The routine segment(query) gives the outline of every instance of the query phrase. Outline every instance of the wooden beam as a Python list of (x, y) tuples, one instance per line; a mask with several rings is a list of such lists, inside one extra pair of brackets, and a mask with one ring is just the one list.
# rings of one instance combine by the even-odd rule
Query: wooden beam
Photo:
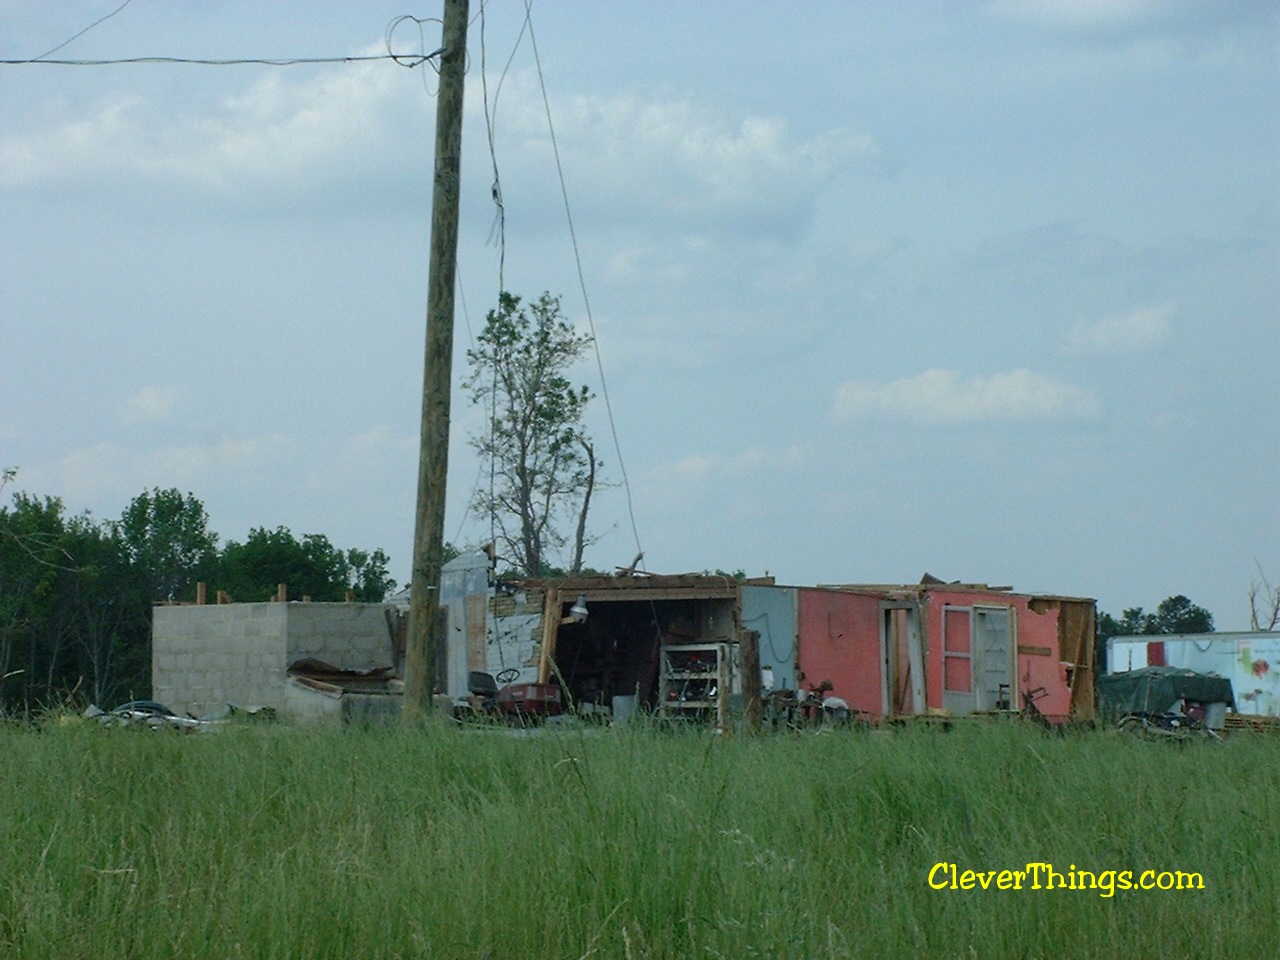
[(760, 632), (753, 630), (742, 631), (740, 642), (740, 652), (742, 672), (742, 680), (741, 684), (744, 709), (744, 727), (750, 732), (760, 729), (763, 712), (761, 666), (760, 659)]
[(538, 683), (549, 683), (551, 668), (551, 662), (555, 655), (555, 650), (560, 624), (562, 605), (559, 589), (548, 588), (544, 599), (543, 622), (543, 630), (539, 656)]

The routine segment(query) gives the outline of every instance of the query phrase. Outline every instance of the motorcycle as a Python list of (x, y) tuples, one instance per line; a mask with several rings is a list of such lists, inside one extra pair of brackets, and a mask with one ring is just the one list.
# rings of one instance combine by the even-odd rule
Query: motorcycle
[(1121, 730), (1135, 735), (1174, 739), (1186, 739), (1196, 736), (1202, 736), (1209, 739), (1220, 740), (1221, 736), (1207, 724), (1208, 704), (1196, 701), (1183, 701), (1182, 712), (1172, 710), (1157, 713), (1137, 712), (1128, 714), (1121, 718), (1118, 725)]

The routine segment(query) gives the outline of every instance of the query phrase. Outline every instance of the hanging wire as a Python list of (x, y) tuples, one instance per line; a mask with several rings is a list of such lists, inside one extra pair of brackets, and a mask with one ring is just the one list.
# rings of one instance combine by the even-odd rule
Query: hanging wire
[(120, 13), (133, 0), (125, 0), (122, 4), (110, 13), (95, 21), (66, 40), (40, 55), (34, 58), (32, 62), (41, 60), (66, 46), (95, 27)]
[[(443, 21), (436, 18), (417, 18), (410, 15), (403, 15), (391, 20), (386, 29), (384, 38), (386, 47), (393, 60), (400, 65), (411, 68), (419, 65), (424, 61), (420, 58), (408, 58), (398, 55), (393, 55), (393, 44), (395, 31), (404, 23), (411, 22), (417, 27), (420, 52), (426, 50), (425, 23), (439, 23), (443, 29)], [(427, 73), (423, 70), (421, 77), (424, 90), (429, 97), (436, 96), (429, 87)], [(436, 73), (439, 74), (439, 64), (427, 57)], [(430, 57), (434, 57), (443, 51), (442, 46)]]
[[(491, 100), (488, 88), (486, 18), (487, 0), (482, 0), (477, 17), (480, 23), (481, 73), (482, 96), (488, 145), (493, 173), (491, 193), (495, 206), (495, 217), (487, 243), (496, 243), (499, 249), (498, 288), (498, 303), (505, 291), (505, 212), (499, 167), (496, 154), (495, 134), (498, 100), (503, 85), (529, 25), (527, 15), (501, 73)], [(496, 352), (493, 359), (487, 414), (489, 419), (489, 507), (490, 541), (497, 545), (496, 481), (496, 463), (492, 453), (495, 446), (498, 361)]]
[(493, 174), (491, 194), (496, 209), (487, 244), (496, 242), (499, 250), (498, 291), (500, 295), (505, 289), (504, 273), (505, 269), (505, 212), (495, 146), (494, 117), (496, 110), (496, 95), (493, 109), (491, 113), (487, 79), (486, 4), (482, 2), (479, 17), (480, 29), (482, 102), (485, 121), (487, 139)]
[(245, 58), (208, 59), (165, 56), (148, 56), (108, 59), (0, 59), (0, 65), (101, 66), (151, 64), (221, 66), (245, 65), (286, 66), (313, 64), (335, 64), (391, 60), (406, 66), (418, 65), (404, 62), (413, 59), (423, 62), (431, 61), (443, 52), (441, 48), (433, 53), (410, 58), (402, 54), (360, 55), (333, 57)]
[(601, 391), (622, 478), (629, 518), (639, 556), (638, 563), (643, 560), (643, 550), (635, 517), (632, 493), (624, 462), (600, 352), (591, 308), (562, 165), (555, 134), (550, 105), (531, 16), (532, 0), (525, 0), (526, 20), (546, 116), (555, 163), (575, 261), (577, 275), (591, 332), (594, 352), (601, 383)]
[[(381, 54), (332, 57), (240, 58), (192, 58), (172, 56), (147, 56), (99, 59), (49, 59), (49, 55), (64, 47), (94, 27), (119, 13), (132, 0), (127, 0), (119, 8), (92, 24), (62, 43), (37, 57), (21, 59), (0, 59), (0, 65), (99, 66), (145, 64), (166, 64), (220, 66), (243, 65), (286, 66), (308, 64), (334, 64), (379, 61), (391, 61), (401, 66), (413, 68), (429, 62), (435, 69), (435, 61), (444, 51), (443, 46), (427, 54), (423, 24), (434, 21), (434, 18), (421, 19), (406, 15), (396, 18), (389, 23), (384, 35), (387, 53)], [(409, 54), (396, 52), (393, 48), (394, 33), (405, 22), (416, 23), (419, 33), (418, 53)]]
[(495, 208), (495, 217), (487, 243), (497, 245), (499, 249), (498, 292), (505, 292), (505, 211), (500, 174), (496, 153), (495, 135), (498, 100), (504, 83), (529, 26), (528, 16), (523, 21), (518, 35), (501, 73), (491, 99), (489, 92), (487, 65), (486, 21), (485, 12), (488, 2), (482, 2), (478, 16), (480, 25), (482, 103), (484, 112), (487, 139), (493, 174), (491, 193)]
[[(471, 505), (480, 487), (484, 467), (483, 460), (478, 466), (476, 476), (473, 482), (471, 492), (468, 496), (467, 505), (464, 509), (462, 518), (452, 543), (456, 546), (465, 527), (467, 517), (471, 511)], [(456, 287), (461, 305), (469, 342), (473, 350), (475, 345), (475, 339), (469, 316), (469, 312), (460, 270), (455, 267)]]

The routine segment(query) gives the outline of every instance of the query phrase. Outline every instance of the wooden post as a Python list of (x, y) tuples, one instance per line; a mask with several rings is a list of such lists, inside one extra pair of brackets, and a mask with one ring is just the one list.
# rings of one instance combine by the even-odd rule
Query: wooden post
[(754, 731), (760, 728), (763, 711), (762, 696), (762, 683), (759, 642), (760, 638), (759, 631), (747, 630), (741, 634), (740, 651), (742, 674), (741, 684), (744, 713), (744, 726), (747, 731)]
[(283, 583), (278, 583), (275, 598), (275, 602), (287, 602), (287, 584)]
[(198, 581), (196, 587), (196, 605), (203, 605), (207, 604), (207, 583), (203, 581)]
[(555, 655), (555, 650), (561, 618), (562, 606), (559, 589), (548, 586), (544, 601), (542, 641), (540, 647), (538, 683), (549, 683), (551, 662)]
[(409, 632), (406, 651), (406, 681), (403, 708), (406, 717), (421, 717), (429, 711), (436, 683), (440, 573), (442, 565), (453, 345), (454, 288), (456, 275), (462, 116), (468, 10), (468, 0), (445, 0), (437, 111), (426, 338), (413, 566), (411, 576)]

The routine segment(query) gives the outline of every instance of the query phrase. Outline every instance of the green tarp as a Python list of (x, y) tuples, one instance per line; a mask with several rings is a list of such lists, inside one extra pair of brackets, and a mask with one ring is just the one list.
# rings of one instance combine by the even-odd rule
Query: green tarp
[(1209, 703), (1222, 702), (1234, 709), (1233, 691), (1230, 680), (1219, 676), (1200, 674), (1187, 669), (1162, 666), (1157, 666), (1101, 676), (1097, 680), (1097, 692), (1103, 708), (1112, 716), (1121, 716), (1131, 713), (1161, 713), (1171, 710), (1180, 699)]

